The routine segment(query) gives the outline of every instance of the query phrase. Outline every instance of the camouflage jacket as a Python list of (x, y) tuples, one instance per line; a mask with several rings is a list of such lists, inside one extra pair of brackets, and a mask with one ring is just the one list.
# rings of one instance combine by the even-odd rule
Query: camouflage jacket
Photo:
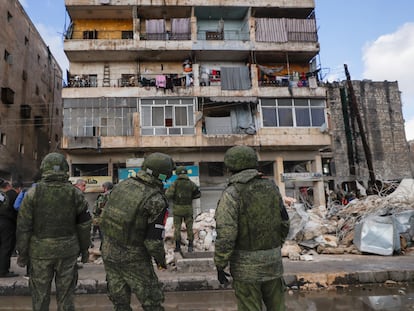
[(82, 192), (70, 183), (66, 174), (51, 174), (42, 176), (42, 180), (34, 187), (30, 188), (22, 203), (18, 214), (17, 227), (17, 248), (21, 257), (27, 260), (29, 257), (43, 259), (62, 258), (70, 256), (75, 256), (88, 249), (90, 244), (90, 233), (91, 217), (88, 211), (88, 204)]
[(232, 275), (234, 279), (245, 281), (264, 281), (280, 277), (283, 271), (280, 248), (288, 233), (289, 221), (282, 219), (283, 200), (278, 188), (274, 182), (264, 177), (255, 169), (248, 169), (235, 174), (230, 179), (227, 187), (220, 198), (216, 212), (216, 225), (217, 235), (214, 258), (216, 266), (220, 268), (225, 268), (229, 262)]
[(174, 203), (174, 215), (184, 216), (190, 213), (192, 214), (192, 202), (193, 200), (201, 197), (201, 193), (199, 188), (194, 182), (189, 179), (188, 175), (184, 174), (180, 174), (177, 179), (171, 185), (166, 192), (166, 197)]
[(93, 211), (93, 218), (94, 224), (99, 225), (102, 212), (107, 202), (111, 191), (107, 191), (98, 195), (97, 199), (96, 199)]
[(151, 255), (158, 263), (165, 262), (165, 253), (162, 235), (153, 235), (154, 230), (158, 228), (163, 232), (163, 223), (167, 212), (168, 202), (163, 193), (163, 185), (161, 181), (141, 170), (138, 172), (137, 177), (132, 177), (122, 181), (117, 186), (113, 188), (102, 214), (101, 225), (105, 237), (102, 250), (102, 254), (104, 261), (119, 263), (122, 262), (148, 260)]

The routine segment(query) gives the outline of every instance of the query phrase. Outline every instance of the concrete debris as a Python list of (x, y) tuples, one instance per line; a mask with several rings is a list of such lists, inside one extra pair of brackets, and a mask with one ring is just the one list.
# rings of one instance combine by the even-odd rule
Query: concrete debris
[[(344, 206), (339, 203), (332, 203), (327, 206), (314, 207), (307, 209), (301, 204), (290, 198), (284, 198), (291, 223), (291, 229), (282, 250), (282, 256), (294, 260), (310, 261), (318, 254), (356, 254), (369, 253), (383, 255), (404, 254), (405, 250), (413, 245), (414, 229), (414, 179), (404, 179), (392, 194), (384, 196), (380, 195), (370, 195), (363, 198), (354, 199)], [(216, 210), (212, 209), (207, 212), (201, 213), (195, 217), (193, 226), (194, 234), (194, 252), (214, 253), (214, 243), (216, 235), (214, 214)], [(173, 218), (169, 217), (166, 224), (165, 240), (166, 258), (168, 264), (175, 262), (173, 249), (175, 248)], [(186, 247), (188, 243), (185, 224), (181, 226), (181, 237), (182, 251), (187, 252)], [(378, 223), (389, 225), (391, 229), (376, 230)], [(91, 254), (91, 261), (96, 261), (100, 254)], [(390, 218), (384, 222), (385, 217)]]

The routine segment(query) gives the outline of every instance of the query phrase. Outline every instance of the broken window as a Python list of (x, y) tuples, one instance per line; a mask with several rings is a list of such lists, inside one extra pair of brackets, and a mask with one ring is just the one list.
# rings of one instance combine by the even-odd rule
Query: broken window
[(41, 116), (35, 116), (34, 119), (34, 126), (37, 128), (39, 128), (43, 126), (43, 117)]
[(22, 119), (29, 119), (31, 116), (31, 106), (27, 105), (21, 105), (20, 110), (20, 115)]
[(7, 139), (7, 137), (5, 133), (1, 133), (0, 136), (0, 144), (2, 145), (6, 145)]
[(108, 165), (106, 164), (72, 164), (72, 168), (73, 176), (79, 177), (80, 176), (108, 176)]
[(14, 103), (14, 91), (12, 89), (8, 88), (2, 88), (1, 91), (1, 99), (4, 104), (9, 105)]
[(202, 129), (204, 134), (216, 135), (237, 134), (249, 134), (251, 135), (256, 133), (256, 128), (254, 114), (256, 104), (248, 102), (241, 103), (235, 102), (223, 102), (217, 101), (202, 105), (204, 105), (202, 109), (204, 120)]

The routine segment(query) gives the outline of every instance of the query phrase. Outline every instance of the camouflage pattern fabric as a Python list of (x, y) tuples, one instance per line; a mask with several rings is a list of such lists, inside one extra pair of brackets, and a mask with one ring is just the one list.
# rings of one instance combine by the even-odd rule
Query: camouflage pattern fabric
[(263, 302), (266, 307), (266, 311), (285, 311), (285, 299), (284, 294), (285, 290), (285, 286), (283, 278), (279, 278), (265, 282), (242, 282), (234, 280), (233, 282), (233, 286), (237, 300), (237, 310), (240, 311), (263, 310), (262, 306)]
[(108, 201), (103, 211), (101, 225), (102, 229), (105, 233), (102, 246), (102, 255), (107, 275), (109, 296), (116, 311), (131, 310), (130, 305), (131, 293), (134, 293), (140, 302), (144, 310), (165, 310), (161, 305), (164, 299), (160, 284), (154, 270), (151, 257), (157, 262), (165, 266), (165, 252), (162, 238), (156, 239), (149, 233), (151, 228), (162, 213), (165, 213), (168, 207), (168, 202), (162, 192), (163, 184), (159, 179), (141, 170), (138, 173), (136, 178), (129, 178), (119, 183), (112, 191)]
[(99, 226), (102, 212), (107, 202), (109, 197), (110, 191), (107, 192), (99, 194), (97, 199), (95, 202), (93, 213), (93, 224)]
[(30, 188), (19, 209), (17, 224), (17, 249), (19, 253), (18, 264), (24, 266), (31, 262), (29, 273), (33, 304), (33, 310), (48, 310), (49, 299), (52, 278), (55, 278), (56, 290), (56, 296), (59, 310), (74, 310), (73, 303), (73, 295), (77, 280), (77, 272), (76, 259), (81, 254), (87, 253), (90, 243), (90, 235), (91, 217), (88, 211), (88, 204), (81, 191), (73, 186), (68, 180), (68, 175), (64, 172), (45, 171), (42, 175), (42, 180), (34, 187)]
[(50, 302), (50, 286), (53, 279), (55, 279), (58, 310), (65, 310), (70, 311), (75, 310), (73, 298), (73, 294), (75, 290), (78, 278), (77, 255), (65, 258), (43, 259), (31, 259), (29, 271), (30, 276), (29, 280), (29, 284), (33, 298), (32, 300), (33, 310), (48, 311)]
[[(217, 238), (215, 244), (215, 251), (214, 260), (217, 267), (223, 269), (230, 263), (230, 269), (234, 282), (238, 284), (238, 288), (242, 289), (255, 283), (260, 288), (259, 284), (267, 282), (275, 282), (279, 285), (283, 270), (282, 259), (280, 253), (280, 248), (287, 234), (282, 228), (289, 228), (289, 220), (283, 221), (281, 211), (283, 204), (282, 197), (275, 183), (265, 178), (255, 169), (247, 169), (231, 176), (227, 187), (220, 198), (216, 212), (216, 222)], [(275, 305), (267, 304), (267, 310), (280, 310), (282, 301), (277, 301)], [(282, 289), (278, 286), (268, 285), (274, 290), (273, 294), (277, 295)], [(243, 306), (243, 294), (238, 293), (236, 288), (236, 295)], [(260, 310), (260, 308), (245, 308), (240, 310)], [(245, 296), (246, 301), (254, 298)], [(255, 302), (261, 305), (261, 299)]]
[(201, 197), (201, 193), (199, 188), (194, 182), (189, 179), (188, 175), (184, 174), (180, 174), (178, 177), (167, 190), (166, 193), (167, 198), (174, 203), (173, 208), (174, 235), (175, 241), (180, 241), (181, 237), (181, 225), (184, 220), (186, 226), (188, 239), (190, 241), (194, 241), (193, 224), (193, 213), (192, 202), (193, 200)]

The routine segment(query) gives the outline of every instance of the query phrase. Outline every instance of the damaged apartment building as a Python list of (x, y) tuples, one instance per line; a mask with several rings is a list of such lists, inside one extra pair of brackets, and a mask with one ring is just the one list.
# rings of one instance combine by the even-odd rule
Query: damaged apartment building
[(199, 182), (203, 193), (201, 203), (203, 209), (214, 208), (228, 176), (223, 163), (225, 150), (235, 145), (249, 145), (257, 150), (261, 169), (264, 174), (275, 179), (284, 194), (295, 196), (304, 186), (313, 188), (313, 196), (316, 204), (325, 204), (325, 195), (322, 168), (326, 160), (321, 157), (320, 150), (330, 146), (331, 138), (327, 130), (326, 89), (319, 82), (317, 57), (319, 50), (314, 0), (292, 1), (272, 0), (246, 1), (222, 1), (176, 0), (172, 1), (64, 0), (71, 23), (65, 34), (64, 49), (70, 63), (67, 86), (63, 91), (64, 114), (62, 147), (69, 159), (72, 179), (82, 176), (88, 181), (87, 191), (99, 191), (101, 183), (106, 180), (117, 182), (134, 173), (144, 157), (151, 152), (158, 151), (170, 154), (176, 162), (189, 167), (193, 178)]
[(47, 153), (57, 150), (60, 145), (62, 132), (62, 71), (53, 55), (26, 13), (18, 0), (2, 0), (0, 4), (0, 86), (1, 90), (0, 111), (0, 177), (12, 181), (21, 181), (28, 185), (32, 183), (33, 177), (37, 171), (43, 158)]
[[(277, 0), (239, 1), (159, 0), (64, 0), (71, 23), (65, 34), (64, 49), (70, 63), (66, 87), (63, 91), (64, 115), (62, 148), (69, 160), (72, 179), (82, 177), (88, 181), (87, 192), (100, 191), (102, 182), (109, 180), (115, 183), (136, 173), (145, 156), (156, 151), (170, 154), (178, 164), (188, 166), (191, 178), (200, 184), (202, 192), (201, 205), (203, 209), (214, 208), (228, 177), (223, 161), (225, 151), (235, 145), (250, 145), (258, 151), (260, 169), (265, 175), (275, 179), (284, 195), (299, 198), (311, 193), (313, 205), (326, 205), (326, 188), (335, 186), (335, 173), (350, 175), (339, 167), (342, 161), (337, 151), (346, 149), (346, 140), (332, 128), (339, 124), (339, 115), (329, 115), (327, 99), (328, 86), (320, 82), (319, 49), (314, 0), (291, 1)], [(339, 88), (331, 88), (329, 106), (340, 109)], [(402, 144), (403, 133), (399, 132), (398, 144)], [(340, 142), (331, 141), (340, 136)], [(384, 148), (383, 157), (388, 157)], [(371, 136), (373, 146), (375, 136)]]

